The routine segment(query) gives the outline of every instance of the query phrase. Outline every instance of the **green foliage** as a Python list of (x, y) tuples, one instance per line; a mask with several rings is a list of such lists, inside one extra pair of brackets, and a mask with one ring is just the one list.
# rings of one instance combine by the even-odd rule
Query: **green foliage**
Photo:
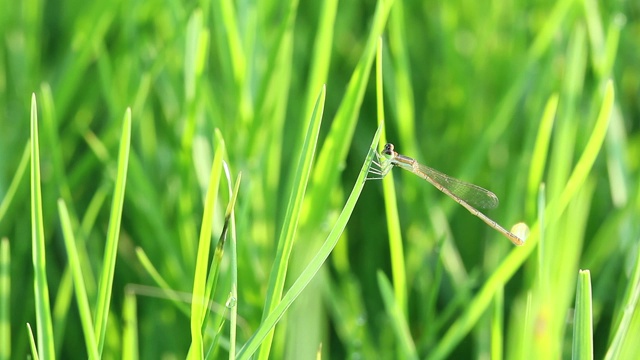
[[(0, 358), (261, 358), (505, 358), (512, 359), (581, 358), (638, 359), (640, 330), (640, 186), (640, 74), (638, 48), (640, 6), (635, 2), (604, 1), (480, 2), (445, 1), (311, 2), (288, 1), (138, 2), (64, 0), (56, 3), (0, 1), (0, 110)], [(399, 152), (457, 178), (488, 188), (500, 197), (502, 205), (486, 214), (506, 227), (524, 220), (532, 230), (524, 246), (517, 247), (416, 175), (394, 170), (382, 181), (365, 181), (374, 152), (389, 140)]]
[(572, 353), (572, 359), (582, 359), (589, 360), (593, 359), (593, 339), (592, 316), (592, 295), (589, 271), (583, 271), (581, 270), (578, 277), (576, 294), (574, 331)]

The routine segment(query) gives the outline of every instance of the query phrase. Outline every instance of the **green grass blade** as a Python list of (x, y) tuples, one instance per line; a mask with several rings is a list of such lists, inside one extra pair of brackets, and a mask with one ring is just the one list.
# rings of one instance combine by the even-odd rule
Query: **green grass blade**
[[(524, 337), (522, 353), (534, 358), (554, 358), (562, 355), (561, 347), (565, 344), (562, 335), (567, 333), (565, 319), (574, 302), (578, 261), (583, 243), (584, 230), (581, 226), (586, 220), (593, 188), (590, 176), (586, 178), (565, 209), (559, 213), (554, 210), (554, 205), (566, 188), (567, 182), (575, 165), (575, 159), (589, 134), (580, 135), (576, 130), (584, 126), (580, 113), (581, 92), (584, 85), (584, 73), (586, 61), (586, 45), (584, 28), (576, 25), (571, 31), (566, 52), (568, 71), (563, 81), (558, 110), (556, 116), (548, 159), (537, 158), (536, 161), (545, 161), (545, 183), (544, 187), (538, 185), (541, 193), (539, 200), (548, 202), (550, 206), (538, 205), (538, 217), (541, 228), (537, 252), (538, 258), (536, 271), (537, 279), (532, 288), (530, 319), (532, 323), (517, 335)], [(588, 131), (593, 131), (592, 125), (596, 115), (593, 111), (595, 105), (590, 110)], [(528, 210), (529, 217), (533, 216), (531, 205), (533, 199), (529, 197)], [(535, 326), (540, 323), (544, 323), (544, 331), (539, 331)], [(596, 106), (603, 100), (594, 100), (600, 96), (594, 96), (592, 101)], [(541, 120), (539, 127), (544, 126)], [(539, 129), (538, 133), (545, 130)]]
[(84, 9), (91, 20), (91, 24), (82, 28), (84, 35), (80, 36), (76, 34), (73, 39), (75, 44), (72, 52), (66, 53), (70, 56), (59, 71), (64, 75), (64, 79), (58, 87), (56, 94), (56, 102), (57, 110), (62, 113), (66, 113), (75, 101), (74, 96), (76, 96), (79, 88), (83, 88), (83, 83), (86, 79), (87, 69), (94, 61), (94, 57), (96, 53), (96, 44), (104, 43), (106, 35), (113, 24), (115, 16), (117, 12), (116, 8), (108, 2), (102, 2), (100, 3), (94, 3)]
[(324, 263), (337, 243), (349, 219), (364, 185), (370, 164), (374, 157), (374, 151), (379, 140), (382, 126), (378, 128), (374, 137), (367, 155), (353, 189), (348, 199), (331, 232), (314, 257), (296, 280), (282, 299), (262, 322), (259, 327), (245, 345), (239, 350), (237, 360), (249, 359), (285, 313), (294, 301), (306, 287)]
[(399, 135), (399, 139), (402, 143), (403, 151), (409, 154), (415, 154), (419, 153), (417, 143), (414, 92), (411, 81), (412, 79), (412, 74), (409, 55), (407, 28), (407, 24), (405, 20), (405, 6), (404, 2), (400, 1), (393, 5), (390, 15), (388, 27), (389, 40), (388, 41), (393, 69), (393, 74), (392, 78), (395, 82), (387, 86), (387, 93), (395, 105), (391, 107), (396, 114), (395, 118)]
[(199, 238), (193, 287), (193, 298), (191, 306), (191, 321), (190, 325), (192, 341), (189, 351), (189, 358), (194, 359), (200, 359), (204, 357), (204, 352), (202, 334), (202, 327), (205, 317), (206, 305), (209, 301), (206, 297), (206, 290), (208, 267), (208, 261), (210, 252), (215, 205), (217, 201), (219, 185), (221, 177), (222, 163), (226, 148), (223, 141), (219, 141), (215, 152), (210, 174), (205, 201)]
[[(203, 59), (207, 55), (208, 33), (203, 27), (203, 15), (201, 10), (195, 10), (191, 15), (188, 21), (187, 28), (184, 70), (185, 99), (190, 110), (193, 111), (195, 105), (196, 93), (198, 82), (202, 75)], [(185, 136), (190, 136), (193, 140), (193, 130), (185, 132)], [(193, 126), (195, 121), (192, 119), (188, 120), (189, 126)]]
[(405, 317), (404, 311), (395, 300), (394, 296), (394, 292), (389, 281), (382, 272), (378, 272), (378, 281), (380, 289), (380, 292), (384, 302), (386, 310), (398, 342), (401, 353), (404, 359), (418, 359), (415, 346)]
[[(364, 51), (350, 80), (344, 97), (337, 112), (326, 139), (318, 156), (312, 179), (312, 185), (309, 196), (310, 198), (304, 207), (312, 207), (315, 211), (305, 211), (305, 214), (315, 213), (324, 214), (328, 204), (328, 195), (338, 179), (340, 171), (336, 171), (344, 162), (350, 146), (357, 121), (357, 116), (362, 103), (366, 86), (376, 52), (377, 44), (383, 32), (393, 0), (389, 1), (379, 1), (378, 3)], [(324, 218), (316, 218), (310, 223), (305, 215), (302, 220), (304, 224), (314, 228), (317, 222), (321, 222)]]
[[(452, 325), (437, 345), (433, 352), (429, 355), (429, 359), (441, 359), (447, 356), (453, 348), (468, 332), (488, 307), (495, 292), (502, 288), (529, 256), (536, 247), (539, 240), (540, 232), (539, 223), (535, 223), (525, 245), (512, 251), (489, 278), (479, 292), (456, 321)], [(545, 212), (550, 222), (557, 219), (585, 182), (598, 154), (602, 147), (613, 104), (614, 95), (612, 82), (608, 82), (599, 114), (589, 140), (568, 181), (560, 197), (549, 204)]]
[(224, 62), (229, 68), (231, 68), (234, 80), (238, 84), (244, 83), (246, 71), (246, 58), (242, 48), (241, 36), (238, 30), (239, 28), (237, 21), (238, 16), (236, 15), (234, 5), (232, 0), (222, 0), (212, 3), (220, 8), (213, 8), (214, 14), (219, 14), (223, 24), (224, 32), (226, 36), (225, 40), (225, 44), (228, 48), (228, 52), (222, 52), (228, 56)]
[(0, 360), (7, 360), (11, 358), (11, 305), (10, 301), (11, 297), (11, 270), (10, 272), (11, 261), (10, 246), (8, 238), (2, 238), (0, 241)]
[(116, 179), (110, 213), (108, 230), (105, 248), (104, 260), (102, 266), (100, 277), (95, 319), (95, 331), (99, 352), (101, 355), (104, 348), (108, 316), (110, 307), (118, 244), (119, 239), (127, 175), (130, 148), (131, 132), (131, 109), (127, 108), (123, 121), (122, 131), (118, 156)]
[(504, 333), (505, 328), (504, 325), (504, 288), (497, 290), (493, 301), (493, 309), (491, 319), (491, 338), (490, 343), (491, 359), (496, 360), (501, 360), (504, 358), (503, 353), (504, 342), (505, 338)]
[[(263, 315), (264, 320), (275, 308), (281, 299), (289, 263), (289, 257), (292, 249), (304, 198), (315, 153), (323, 113), (326, 90), (324, 86), (318, 96), (299, 159), (291, 191), (282, 229), (280, 233), (276, 255), (269, 281), (266, 300)], [(274, 332), (270, 331), (261, 347), (259, 358), (267, 358), (269, 353)]]
[(582, 27), (577, 27), (571, 32), (570, 45), (567, 50), (568, 71), (563, 86), (561, 96), (561, 106), (558, 113), (551, 147), (553, 150), (552, 155), (548, 161), (548, 174), (545, 179), (548, 189), (549, 199), (556, 199), (565, 185), (572, 167), (574, 159), (576, 138), (578, 134), (576, 130), (580, 126), (578, 113), (580, 106), (580, 95), (584, 85), (587, 59), (587, 48), (585, 32)]
[(5, 195), (0, 203), (0, 223), (1, 223), (7, 212), (16, 194), (18, 188), (26, 172), (27, 167), (29, 163), (30, 155), (30, 143), (28, 142), (25, 147), (19, 164)]
[(590, 360), (594, 358), (593, 349), (592, 299), (591, 282), (589, 270), (581, 270), (578, 277), (575, 307), (575, 317), (573, 331), (572, 359), (583, 360)]
[(557, 215), (562, 213), (576, 193), (579, 190), (586, 179), (602, 147), (607, 131), (614, 103), (614, 89), (612, 81), (607, 81), (600, 112), (597, 117), (595, 126), (581, 156), (568, 180), (565, 188), (557, 202), (550, 204), (549, 219), (557, 219)]
[(29, 341), (32, 357), (33, 355), (34, 360), (38, 360), (39, 359), (39, 355), (37, 349), (36, 343), (33, 334), (31, 327), (29, 323), (27, 323), (27, 328), (29, 336)]
[(54, 343), (54, 339), (52, 327), (52, 320), (46, 269), (46, 254), (44, 234), (43, 210), (41, 184), (40, 161), (40, 155), (38, 133), (37, 106), (35, 94), (33, 94), (31, 101), (31, 218), (32, 252), (35, 278), (34, 281), (38, 349), (40, 356), (46, 359), (55, 359)]
[(322, 2), (319, 17), (319, 24), (317, 33), (315, 38), (313, 54), (311, 57), (312, 61), (307, 82), (305, 111), (303, 119), (310, 119), (314, 108), (314, 96), (318, 88), (327, 83), (327, 79), (333, 47), (333, 39), (335, 19), (338, 5), (338, 0), (327, 0)]
[(190, 309), (186, 305), (183, 298), (178, 295), (171, 287), (167, 281), (165, 280), (157, 269), (152, 263), (142, 248), (136, 248), (136, 256), (141, 265), (153, 280), (160, 288), (165, 296), (172, 301), (175, 306), (182, 311), (185, 315), (189, 315)]
[[(527, 199), (536, 199), (535, 195), (543, 178), (544, 171), (546, 167), (549, 150), (549, 146), (558, 104), (558, 95), (554, 95), (549, 98), (542, 116), (535, 143), (532, 156), (527, 189), (528, 194)], [(534, 214), (533, 210), (535, 203), (531, 202), (531, 208), (527, 210), (529, 214)]]
[(564, 0), (554, 3), (554, 6), (546, 20), (543, 27), (538, 33), (532, 45), (529, 50), (529, 54), (528, 58), (533, 62), (538, 60), (548, 48), (558, 30), (566, 20), (567, 15), (577, 1), (573, 0)]
[[(537, 359), (571, 357), (575, 296), (580, 268), (592, 272), (593, 357), (640, 360), (640, 292), (637, 278), (640, 201), (640, 127), (638, 123), (640, 83), (636, 32), (640, 23), (635, 2), (608, 0), (513, 2), (469, 2), (294, 0), (188, 2), (137, 1), (68, 2), (69, 11), (49, 11), (42, 1), (4, 1), (0, 13), (0, 115), (0, 233), (12, 268), (0, 269), (0, 276), (10, 276), (10, 288), (0, 289), (0, 358), (46, 358), (40, 343), (53, 339), (53, 356), (72, 359), (93, 357), (81, 293), (88, 301), (99, 358), (185, 358), (192, 341), (192, 320), (206, 359), (246, 356), (245, 343), (255, 347), (251, 357), (298, 359), (325, 358), (407, 358), (410, 339), (419, 357)], [(290, 307), (280, 305), (328, 237), (353, 188), (378, 121), (386, 123), (376, 147), (390, 141), (402, 153), (454, 177), (488, 189), (500, 198), (500, 207), (482, 212), (507, 228), (520, 220), (528, 223), (532, 231), (523, 249), (516, 249), (456, 203), (408, 172), (393, 170), (386, 179), (366, 184), (332, 253)], [(324, 112), (281, 293), (272, 314), (265, 312), (270, 277), (290, 198), (296, 187), (297, 168), (322, 84), (326, 84)], [(38, 278), (46, 276), (52, 338), (40, 337), (41, 292), (35, 294), (30, 187), (32, 148), (28, 121), (31, 89), (36, 89), (39, 181), (46, 266)], [(131, 146), (108, 315), (99, 315), (99, 299), (109, 267), (105, 247), (110, 225), (125, 109), (131, 106)], [(219, 170), (232, 174), (220, 183), (212, 215), (208, 257), (201, 263), (202, 305), (198, 315), (192, 309), (197, 260), (205, 206), (219, 133), (226, 142)], [(608, 120), (602, 107), (609, 78), (615, 93)], [(231, 216), (225, 219), (233, 187), (240, 172), (243, 176)], [(269, 351), (259, 347), (268, 342), (251, 336), (258, 330), (261, 337), (273, 330)], [(69, 263), (78, 258), (85, 290), (77, 289), (77, 268)], [(393, 325), (386, 304), (403, 312)], [(61, 224), (60, 199), (68, 212), (68, 224)], [(32, 326), (33, 349), (26, 323)], [(385, 286), (376, 276), (386, 275)]]
[(498, 104), (489, 127), (483, 131), (483, 135), (479, 138), (473, 154), (466, 160), (464, 168), (466, 173), (478, 168), (479, 164), (482, 164), (481, 157), (486, 153), (490, 145), (495, 144), (506, 130), (508, 125), (514, 121), (514, 114), (521, 98), (527, 87), (528, 81), (533, 75), (534, 68), (546, 51), (548, 51), (555, 34), (559, 31), (565, 22), (572, 7), (577, 2), (574, 0), (562, 0), (554, 3), (549, 15), (545, 19), (541, 27), (535, 35), (533, 42), (527, 50), (526, 63), (520, 65), (516, 78), (512, 80), (510, 88)]
[[(239, 190), (241, 175), (236, 180), (234, 190), (231, 190), (231, 176), (227, 164), (223, 161), (223, 166), (229, 189), (229, 202), (226, 211), (222, 230), (215, 249), (212, 262), (207, 279), (207, 283), (205, 293), (205, 299), (209, 299), (213, 300), (212, 294), (214, 294), (218, 281), (219, 274), (223, 259), (224, 251), (224, 246), (226, 242), (230, 226), (231, 214), (235, 206), (237, 198), (237, 191)], [(218, 318), (214, 323), (219, 324), (209, 347), (210, 349), (205, 357), (209, 358), (209, 353), (216, 348), (217, 340), (221, 334), (223, 325), (227, 317), (226, 311), (230, 308), (227, 306), (224, 310), (218, 314)], [(205, 312), (203, 323), (207, 323), (210, 312)]]
[(139, 346), (138, 335), (138, 326), (137, 305), (136, 294), (131, 291), (126, 290), (124, 295), (123, 314), (124, 324), (123, 331), (122, 360), (136, 360), (139, 358), (138, 353)]
[[(640, 349), (637, 348), (636, 340), (633, 335), (640, 329), (639, 310), (638, 304), (640, 303), (640, 261), (636, 260), (632, 275), (629, 280), (624, 299), (621, 305), (622, 312), (621, 317), (615, 328), (615, 334), (612, 340), (605, 356), (605, 360), (609, 360), (625, 358), (630, 359), (637, 358), (640, 353)], [(640, 247), (638, 247), (634, 258), (640, 259)]]
[[(229, 359), (235, 359), (236, 355), (237, 327), (237, 314), (238, 310), (236, 305), (238, 296), (237, 290), (238, 282), (238, 265), (236, 239), (235, 216), (235, 206), (243, 173), (239, 173), (236, 179), (235, 185), (232, 191), (229, 182), (229, 190), (231, 199), (226, 216), (225, 226), (229, 225), (230, 231), (230, 238), (231, 278), (231, 288), (228, 300), (227, 301), (227, 308), (230, 308), (230, 330), (229, 341), (230, 345), (229, 354)], [(224, 167), (228, 177), (229, 177), (228, 168)]]
[(69, 260), (69, 266), (72, 273), (77, 303), (80, 316), (85, 343), (89, 359), (98, 359), (100, 358), (92, 320), (92, 316), (82, 271), (78, 254), (76, 247), (76, 243), (69, 214), (64, 200), (59, 199), (58, 204), (60, 219), (64, 236), (65, 246)]
[[(52, 314), (53, 334), (62, 334), (67, 326), (69, 317), (68, 314), (70, 310), (73, 299), (73, 280), (68, 266), (61, 275), (55, 298), (53, 300), (54, 307), (52, 309)], [(55, 347), (56, 354), (60, 352), (62, 346), (61, 342), (56, 342)]]
[(547, 225), (546, 218), (546, 212), (547, 208), (546, 203), (547, 199), (546, 183), (541, 183), (539, 187), (537, 199), (537, 210), (538, 208), (537, 220), (541, 227), (538, 244), (537, 259), (538, 272), (537, 275), (540, 278), (549, 278), (549, 270), (542, 265), (546, 263), (546, 243), (547, 239), (545, 234)]
[[(402, 313), (407, 313), (407, 288), (405, 266), (404, 250), (400, 225), (400, 220), (397, 203), (393, 174), (389, 174), (382, 183), (385, 202), (385, 211), (388, 230), (390, 254), (395, 302), (400, 308)], [(378, 127), (385, 123), (383, 89), (382, 40), (378, 42), (376, 76), (376, 93), (377, 115)], [(383, 127), (380, 146), (387, 142), (386, 137), (386, 133)]]
[[(67, 175), (65, 172), (65, 167), (63, 150), (64, 150), (58, 130), (60, 127), (56, 117), (54, 102), (51, 87), (47, 84), (42, 84), (41, 89), (42, 94), (41, 99), (42, 128), (43, 138), (51, 147), (51, 151), (47, 152), (51, 160), (52, 171), (56, 184), (57, 191), (65, 202), (70, 215), (73, 227), (76, 228), (77, 224), (73, 221), (77, 221), (78, 217), (77, 213), (73, 207), (73, 198)], [(79, 244), (83, 244), (85, 240), (77, 234)]]

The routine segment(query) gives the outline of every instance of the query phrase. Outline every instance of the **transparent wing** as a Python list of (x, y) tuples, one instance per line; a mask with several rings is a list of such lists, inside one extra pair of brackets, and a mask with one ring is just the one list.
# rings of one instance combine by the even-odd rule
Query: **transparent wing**
[(418, 164), (419, 171), (423, 173), (422, 176), (426, 180), (431, 180), (445, 188), (457, 197), (458, 197), (474, 207), (488, 209), (496, 208), (499, 204), (499, 200), (495, 194), (490, 191), (478, 186), (458, 180), (427, 166), (420, 164)]

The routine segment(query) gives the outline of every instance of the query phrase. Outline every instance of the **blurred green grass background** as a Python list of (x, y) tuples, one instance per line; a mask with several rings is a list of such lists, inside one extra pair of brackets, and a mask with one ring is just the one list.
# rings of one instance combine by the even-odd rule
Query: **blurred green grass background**
[[(200, 1), (3, 2), (0, 17), (0, 268), (0, 359), (23, 358), (32, 353), (26, 323), (31, 324), (41, 358), (142, 358), (147, 359), (256, 357), (277, 359), (506, 358), (638, 358), (640, 270), (640, 2), (572, 0), (526, 2), (414, 1)], [(524, 220), (533, 230), (525, 245), (518, 248), (427, 183), (409, 173), (395, 169), (392, 180), (361, 182), (362, 167), (371, 157), (370, 146), (380, 120), (384, 119), (383, 141), (393, 142), (401, 153), (455, 177), (488, 188), (501, 198), (501, 207), (486, 214), (506, 227)], [(38, 146), (43, 238), (51, 316), (35, 311), (45, 304), (33, 284), (40, 261), (33, 254), (29, 165)], [(95, 329), (98, 345), (87, 336), (105, 301), (108, 314), (104, 334)], [(190, 301), (207, 282), (212, 306), (205, 313)], [(34, 92), (40, 138), (34, 145), (29, 123)], [(85, 288), (74, 287), (72, 257), (75, 252)], [(278, 305), (289, 289), (305, 289), (299, 297), (289, 292), (292, 307)], [(121, 216), (116, 205), (119, 186), (126, 185)], [(101, 294), (100, 279), (112, 279), (113, 289)], [(80, 293), (87, 298), (91, 316), (82, 315)], [(117, 259), (111, 276), (108, 270), (109, 255)], [(218, 242), (224, 227), (229, 226), (225, 242)], [(228, 164), (230, 175), (225, 178), (221, 160)], [(35, 324), (50, 322), (51, 332)], [(238, 192), (231, 191), (241, 171)], [(268, 324), (280, 319), (272, 334)]]

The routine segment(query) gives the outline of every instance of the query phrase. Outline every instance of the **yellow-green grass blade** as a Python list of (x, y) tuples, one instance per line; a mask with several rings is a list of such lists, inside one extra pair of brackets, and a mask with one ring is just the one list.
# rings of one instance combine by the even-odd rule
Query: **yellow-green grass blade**
[[(531, 159), (531, 167), (529, 172), (529, 176), (527, 190), (527, 199), (536, 199), (535, 195), (543, 178), (544, 171), (546, 167), (549, 151), (549, 146), (558, 104), (558, 95), (554, 94), (549, 99), (544, 110), (540, 123)], [(527, 213), (534, 214), (535, 202), (532, 201)]]
[(124, 116), (117, 163), (117, 172), (109, 219), (109, 222), (105, 247), (104, 259), (100, 275), (99, 288), (96, 308), (95, 309), (95, 332), (98, 345), (98, 350), (101, 355), (104, 348), (108, 316), (111, 302), (113, 283), (121, 224), (125, 192), (130, 148), (131, 132), (131, 109), (127, 108)]
[(11, 270), (10, 272), (11, 262), (10, 246), (8, 238), (2, 238), (0, 241), (0, 360), (6, 360), (11, 359), (11, 281)]
[(580, 270), (578, 276), (575, 307), (573, 334), (572, 359), (583, 360), (592, 360), (594, 356), (593, 351), (593, 338), (592, 301), (591, 280), (589, 270)]
[(191, 320), (190, 324), (191, 332), (191, 344), (188, 357), (191, 359), (200, 359), (204, 357), (204, 352), (202, 334), (202, 327), (205, 316), (206, 306), (209, 300), (205, 297), (208, 268), (208, 262), (210, 251), (215, 205), (217, 201), (219, 185), (221, 177), (222, 163), (226, 148), (223, 141), (219, 141), (215, 152), (210, 174), (205, 200), (199, 239), (196, 262), (193, 287), (193, 298), (191, 306)]
[(230, 70), (236, 83), (240, 84), (244, 83), (246, 71), (246, 58), (242, 46), (242, 39), (239, 30), (239, 25), (237, 22), (238, 16), (235, 11), (235, 6), (232, 0), (222, 0), (213, 2), (214, 7), (212, 10), (216, 20), (220, 20), (223, 25), (220, 32), (222, 35), (219, 40), (223, 40), (222, 44), (226, 45), (228, 51), (220, 51), (225, 55), (223, 63), (227, 71)]
[(35, 360), (39, 360), (39, 355), (37, 350), (36, 341), (35, 341), (31, 327), (29, 323), (27, 323), (27, 329), (29, 336), (29, 341), (31, 352), (31, 354)]
[(505, 338), (504, 314), (504, 287), (497, 289), (497, 290), (494, 296), (492, 314), (491, 318), (490, 349), (491, 359), (496, 360), (500, 360), (504, 358), (503, 354), (503, 350)]
[(100, 357), (95, 336), (91, 312), (83, 275), (78, 253), (76, 246), (76, 242), (65, 201), (59, 198), (58, 203), (58, 207), (64, 238), (66, 251), (69, 258), (69, 267), (72, 274), (76, 301), (78, 306), (85, 343), (89, 359), (99, 359)]
[(123, 360), (136, 360), (139, 358), (138, 351), (139, 347), (138, 328), (137, 303), (136, 294), (132, 291), (125, 290), (123, 308), (123, 318), (124, 322), (122, 338), (122, 350), (121, 355)]
[(47, 359), (55, 359), (54, 340), (46, 267), (46, 253), (44, 233), (43, 216), (40, 163), (40, 154), (38, 134), (38, 124), (36, 98), (34, 93), (31, 99), (31, 219), (32, 253), (34, 272), (34, 281), (37, 335), (38, 347), (37, 347), (39, 355)]

